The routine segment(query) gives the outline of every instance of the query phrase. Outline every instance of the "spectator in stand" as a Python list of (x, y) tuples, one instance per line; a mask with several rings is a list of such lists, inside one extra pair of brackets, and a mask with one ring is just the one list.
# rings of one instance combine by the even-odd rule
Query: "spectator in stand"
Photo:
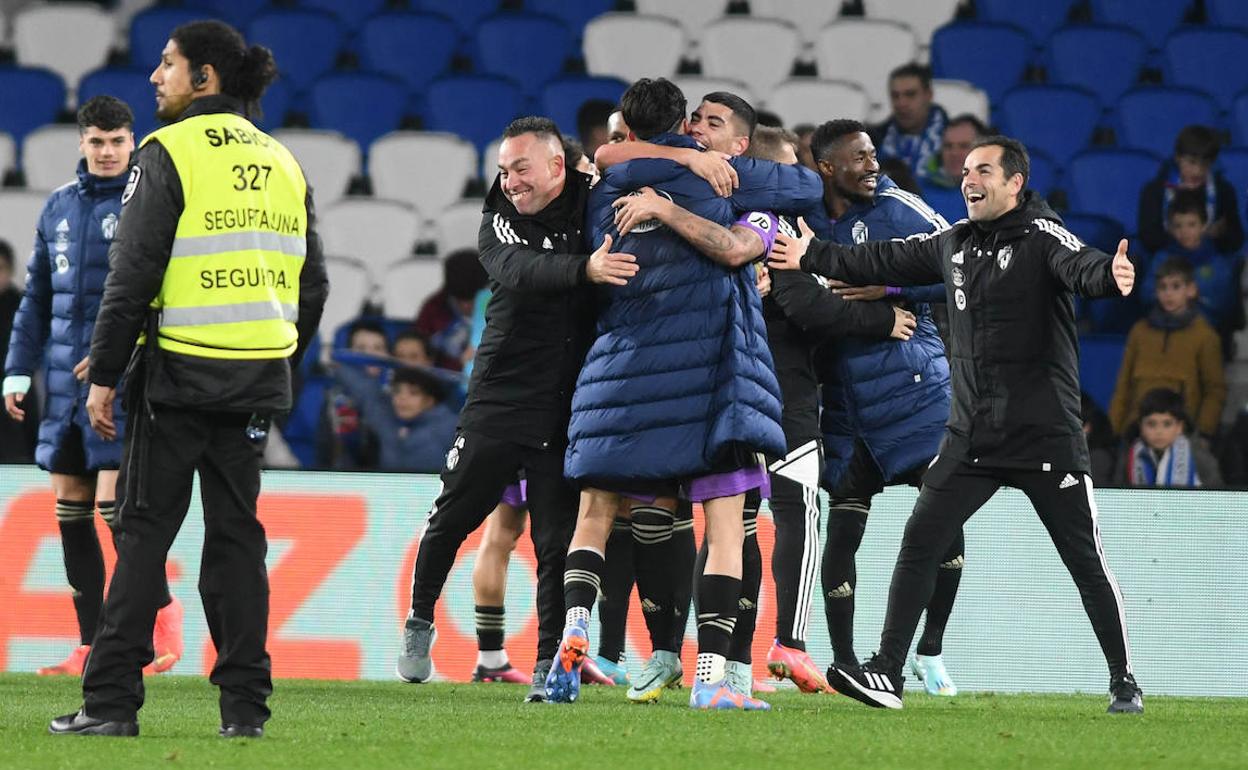
[(1156, 252), (1168, 245), (1167, 218), (1168, 208), (1179, 191), (1191, 189), (1199, 198), (1207, 211), (1205, 233), (1219, 253), (1237, 253), (1245, 240), (1234, 187), (1219, 173), (1213, 173), (1212, 168), (1219, 151), (1219, 140), (1214, 130), (1200, 125), (1190, 125), (1181, 130), (1175, 142), (1174, 158), (1163, 163), (1156, 178), (1144, 187), (1140, 195), (1138, 230), (1140, 241), (1148, 251)]
[[(1195, 190), (1180, 190), (1174, 195), (1167, 212), (1167, 231), (1169, 235), (1169, 244), (1155, 256), (1154, 263), (1160, 265), (1169, 257), (1182, 257), (1192, 265), (1198, 297), (1198, 306), (1222, 338), (1224, 352), (1229, 351), (1231, 337), (1235, 329), (1243, 327), (1243, 309), (1239, 294), (1241, 258), (1219, 252), (1206, 232), (1208, 213), (1202, 193)], [(1145, 297), (1154, 291), (1157, 277), (1155, 271), (1149, 271), (1143, 282), (1142, 291)]]
[(444, 285), (422, 305), (415, 322), (415, 329), (428, 338), (437, 367), (460, 372), (465, 363), (472, 358), (475, 351), (470, 345), (471, 325), (476, 293), (487, 285), (487, 276), (476, 251), (471, 249), (462, 249), (447, 256), (444, 262)]
[(612, 113), (616, 111), (616, 105), (612, 102), (601, 99), (589, 99), (582, 104), (577, 113), (577, 127), (576, 136), (583, 146), (585, 154), (592, 159), (598, 147), (603, 144), (608, 142), (609, 131), (608, 126), (608, 120)]
[(914, 62), (895, 68), (889, 75), (889, 92), (892, 112), (890, 118), (869, 132), (881, 163), (889, 158), (898, 158), (908, 165), (917, 180), (921, 180), (927, 175), (930, 161), (940, 153), (943, 134), (948, 120), (945, 109), (933, 103), (931, 67)]
[(987, 128), (975, 115), (963, 114), (949, 120), (942, 136), (939, 155), (932, 155), (928, 162), (925, 176), (920, 179), (920, 193), (929, 205), (951, 223), (966, 218), (966, 205), (961, 193), (962, 169), (965, 159), (976, 140), (988, 134)]
[[(362, 429), (358, 405), (340, 376), (343, 371), (353, 366), (349, 364), (339, 366), (335, 371), (336, 386), (327, 392), (327, 419), (330, 430), (323, 432), (328, 435), (327, 464), (336, 469), (361, 469), (373, 466), (376, 453), (375, 441)], [(378, 363), (360, 366), (362, 375), (380, 384), (384, 370), (380, 360), (390, 358), (391, 349), (384, 328), (375, 321), (361, 319), (353, 323), (348, 334), (348, 352), (378, 359)]]
[(434, 473), (441, 469), (448, 448), (455, 434), (457, 415), (442, 403), (445, 391), (443, 383), (433, 374), (416, 368), (400, 368), (395, 371), (388, 390), (379, 381), (355, 367), (344, 365), (335, 370), (336, 379), (358, 408), (359, 421), (376, 443), (377, 463), (373, 466), (382, 470)]
[(811, 149), (811, 142), (817, 126), (811, 123), (801, 123), (792, 129), (798, 140), (796, 150), (799, 164), (818, 172), (818, 166)]
[[(35, 395), (27, 399), (30, 405), (27, 409), (28, 418), (20, 423), (10, 417), (6, 411), (0, 409), (0, 463), (33, 463), (38, 427), (40, 421), (38, 413), (34, 408), (41, 399)], [(8, 242), (0, 239), (0, 361), (6, 360), (14, 316), (21, 302), (22, 294), (13, 281), (14, 267), (14, 254)]]
[(1119, 467), (1116, 480), (1118, 485), (1162, 487), (1183, 487), (1222, 486), (1222, 479), (1216, 460), (1201, 440), (1193, 440), (1186, 435), (1188, 421), (1183, 398), (1179, 393), (1164, 387), (1148, 391), (1140, 402), (1137, 430), (1139, 435), (1129, 446)]
[(414, 329), (406, 329), (396, 336), (393, 347), (393, 356), (403, 367), (433, 367), (433, 361), (429, 341), (424, 335)]
[(597, 175), (597, 170), (583, 145), (574, 139), (564, 136), (562, 140), (565, 160), (565, 167), (573, 168), (596, 179)]
[(1085, 391), (1081, 396), (1081, 414), (1084, 433), (1088, 443), (1091, 463), (1091, 476), (1095, 487), (1109, 486), (1113, 483), (1119, 443), (1114, 433), (1107, 415)]
[(1194, 416), (1193, 428), (1210, 440), (1216, 434), (1226, 395), (1220, 343), (1217, 334), (1197, 309), (1198, 292), (1190, 263), (1179, 257), (1170, 257), (1157, 270), (1156, 291), (1157, 303), (1147, 317), (1136, 322), (1129, 333), (1117, 384), (1110, 408), (1110, 419), (1115, 432), (1120, 435), (1130, 431), (1144, 394), (1158, 388), (1168, 388), (1182, 394), (1189, 414)]

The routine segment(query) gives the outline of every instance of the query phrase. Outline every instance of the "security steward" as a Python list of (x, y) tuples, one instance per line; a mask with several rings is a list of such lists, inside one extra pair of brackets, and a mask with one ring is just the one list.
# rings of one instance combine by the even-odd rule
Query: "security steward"
[(291, 407), (291, 372), (318, 325), (328, 288), (319, 239), (315, 233), (311, 192), (292, 153), (247, 120), (277, 70), (269, 49), (247, 45), (236, 30), (218, 21), (197, 21), (175, 28), (150, 79), (156, 90), (157, 116), (171, 123), (145, 138), (123, 195), (123, 214), (110, 253), (110, 269), (90, 351), (88, 412), (92, 427), (107, 439), (116, 433), (112, 408), (114, 389), (125, 369), (129, 414), (119, 481), (118, 560), (83, 680), (84, 704), (80, 711), (52, 720), (52, 734), (138, 735), (137, 713), (145, 700), (141, 668), (153, 659), (150, 641), (168, 553), (187, 512), (194, 474), (199, 473), (206, 527), (199, 586), (217, 658), (209, 679), (219, 687), (222, 737), (259, 737), (270, 714), (271, 664), (266, 648), (269, 605), (265, 532), (255, 513), (268, 416)]

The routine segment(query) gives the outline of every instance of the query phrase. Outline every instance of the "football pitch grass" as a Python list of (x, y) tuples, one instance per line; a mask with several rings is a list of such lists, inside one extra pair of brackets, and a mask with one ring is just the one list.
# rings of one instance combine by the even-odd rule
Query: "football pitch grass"
[(946, 700), (908, 692), (902, 712), (869, 709), (841, 696), (807, 696), (787, 690), (770, 695), (772, 713), (700, 713), (687, 709), (687, 690), (669, 691), (658, 705), (638, 706), (625, 702), (623, 688), (588, 687), (572, 707), (521, 703), (524, 686), (279, 680), (271, 704), (274, 715), (264, 739), (227, 741), (217, 737), (216, 691), (201, 677), (148, 678), (148, 702), (140, 716), (142, 736), (136, 739), (47, 736), (48, 719), (75, 709), (81, 700), (77, 680), (0, 674), (0, 768), (319, 768), (615, 768), (878, 768), (1010, 768), (1071, 767), (1242, 768), (1248, 765), (1248, 699), (1149, 697), (1144, 716), (1108, 716), (1101, 695), (1026, 695), (966, 694)]

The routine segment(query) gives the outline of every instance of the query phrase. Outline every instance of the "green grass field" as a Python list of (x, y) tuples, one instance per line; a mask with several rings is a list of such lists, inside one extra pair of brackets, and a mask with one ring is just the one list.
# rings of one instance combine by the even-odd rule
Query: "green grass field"
[(587, 688), (575, 706), (521, 704), (523, 686), (438, 684), (417, 686), (383, 682), (279, 681), (271, 704), (275, 715), (264, 738), (257, 741), (225, 741), (217, 737), (216, 691), (201, 677), (168, 677), (150, 681), (139, 739), (56, 737), (45, 734), (49, 718), (75, 709), (80, 700), (77, 680), (0, 675), (0, 768), (255, 767), (260, 768), (387, 767), (544, 768), (795, 768), (855, 767), (990, 768), (1071, 767), (1242, 768), (1248, 765), (1248, 699), (1147, 698), (1143, 717), (1108, 717), (1102, 696), (969, 694), (946, 700), (908, 693), (903, 712), (872, 711), (842, 696), (804, 696), (792, 691), (772, 695), (773, 713), (696, 713), (687, 709), (687, 691), (673, 691), (657, 706), (627, 704), (619, 688)]

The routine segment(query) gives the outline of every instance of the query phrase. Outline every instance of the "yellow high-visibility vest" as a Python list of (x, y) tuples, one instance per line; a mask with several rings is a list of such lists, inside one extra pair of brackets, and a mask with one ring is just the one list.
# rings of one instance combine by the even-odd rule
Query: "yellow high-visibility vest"
[(159, 312), (158, 347), (181, 354), (221, 359), (264, 359), (288, 357), (295, 349), (300, 274), (306, 253), (306, 182), (299, 166), (288, 150), (244, 118), (229, 112), (193, 116), (157, 130), (143, 139), (143, 144), (156, 139), (168, 151), (180, 178), (184, 202), (163, 284), (151, 306)]

